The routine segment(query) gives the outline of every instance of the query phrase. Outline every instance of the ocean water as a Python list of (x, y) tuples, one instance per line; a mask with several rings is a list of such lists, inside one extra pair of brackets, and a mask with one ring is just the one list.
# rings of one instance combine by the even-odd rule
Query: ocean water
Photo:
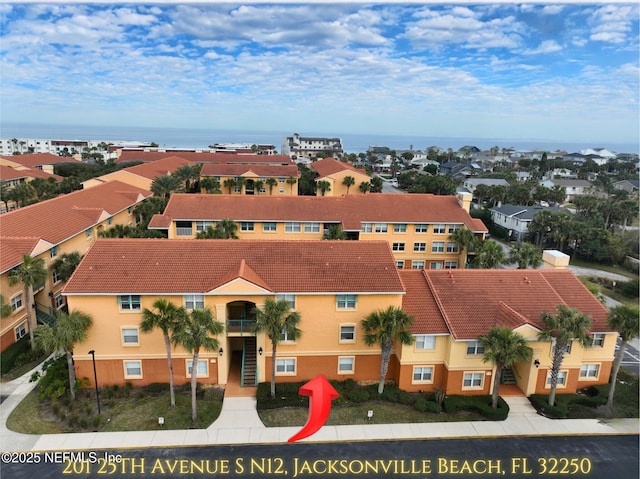
[[(169, 148), (205, 148), (215, 143), (227, 143), (272, 144), (280, 151), (285, 138), (296, 132), (272, 131), (207, 130), (202, 129), (107, 126), (32, 124), (1, 122), (0, 127), (0, 138), (5, 139), (13, 138), (122, 141), (154, 142)], [(348, 153), (357, 153), (366, 151), (370, 146), (384, 146), (397, 150), (406, 150), (411, 148), (424, 151), (431, 146), (436, 146), (446, 149), (451, 148), (455, 151), (464, 146), (475, 146), (483, 150), (488, 149), (494, 146), (527, 150), (541, 149), (549, 151), (564, 150), (568, 152), (575, 152), (587, 148), (605, 148), (618, 153), (639, 153), (640, 148), (638, 144), (627, 143), (599, 142), (594, 144), (583, 142), (536, 139), (481, 138), (384, 135), (331, 132), (307, 132), (299, 131), (299, 135), (307, 137), (338, 137), (342, 139), (344, 149)]]

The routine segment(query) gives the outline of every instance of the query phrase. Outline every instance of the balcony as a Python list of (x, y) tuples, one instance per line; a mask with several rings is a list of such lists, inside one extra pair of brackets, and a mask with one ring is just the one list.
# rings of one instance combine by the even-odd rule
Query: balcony
[(176, 235), (179, 236), (187, 236), (191, 237), (193, 235), (192, 228), (190, 227), (177, 227), (176, 230)]
[(228, 319), (226, 323), (226, 330), (227, 334), (238, 335), (243, 336), (241, 335), (249, 334), (253, 335), (253, 328), (256, 323), (256, 319)]

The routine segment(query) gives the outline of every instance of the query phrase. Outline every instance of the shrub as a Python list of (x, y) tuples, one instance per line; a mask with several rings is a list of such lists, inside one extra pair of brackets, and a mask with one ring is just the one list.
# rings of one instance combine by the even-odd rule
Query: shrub
[(462, 411), (469, 411), (477, 413), (490, 420), (504, 420), (508, 416), (509, 408), (506, 402), (501, 398), (499, 398), (498, 407), (495, 409), (491, 407), (491, 397), (487, 395), (477, 396), (454, 396), (447, 396), (443, 402), (443, 408), (445, 412), (452, 414)]
[(349, 400), (356, 403), (365, 402), (371, 399), (368, 389), (363, 388), (357, 388), (348, 392), (347, 396)]
[(414, 407), (417, 410), (421, 412), (428, 412), (436, 414), (440, 414), (442, 410), (439, 404), (433, 401), (429, 401), (426, 397), (420, 396), (415, 400)]
[(627, 297), (634, 298), (638, 298), (639, 294), (640, 282), (638, 278), (635, 279), (621, 283), (620, 282), (619, 288), (619, 292), (623, 295)]
[(299, 387), (305, 383), (300, 382), (290, 383), (282, 383), (276, 385), (276, 394), (275, 398), (271, 398), (270, 391), (270, 382), (263, 382), (258, 385), (257, 395), (257, 406), (258, 410), (263, 410), (284, 407), (308, 407), (308, 397), (298, 395)]
[(538, 394), (530, 395), (530, 401), (536, 410), (543, 415), (552, 418), (565, 418), (567, 414), (567, 402), (558, 400), (560, 399), (556, 395), (556, 402), (554, 406), (550, 406), (548, 403), (548, 395)]
[(30, 347), (29, 337), (25, 336), (19, 340), (15, 343), (9, 346), (6, 350), (2, 352), (2, 359), (0, 363), (0, 373), (5, 374), (9, 371), (15, 367), (15, 363), (17, 358), (22, 354), (29, 351)]
[(169, 384), (167, 383), (151, 383), (145, 387), (146, 391), (153, 394), (162, 393), (168, 391), (169, 391)]

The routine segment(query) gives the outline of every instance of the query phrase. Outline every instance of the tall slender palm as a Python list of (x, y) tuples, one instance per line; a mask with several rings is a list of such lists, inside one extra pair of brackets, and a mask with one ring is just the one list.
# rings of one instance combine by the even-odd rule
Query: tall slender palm
[(270, 340), (272, 345), (271, 372), (271, 398), (275, 397), (275, 379), (277, 347), (285, 333), (288, 340), (294, 341), (301, 336), (302, 333), (298, 326), (302, 318), (299, 313), (291, 310), (291, 306), (289, 302), (285, 300), (281, 300), (277, 301), (267, 297), (262, 308), (255, 308), (256, 318), (256, 323), (254, 327), (254, 332), (264, 332)]
[(371, 184), (368, 182), (361, 182), (359, 186), (359, 190), (364, 194), (365, 194), (370, 191), (371, 187)]
[(254, 183), (254, 194), (259, 195), (261, 190), (264, 188), (264, 181), (260, 180), (256, 180)]
[(219, 349), (219, 341), (214, 336), (224, 333), (224, 328), (223, 324), (215, 319), (210, 309), (194, 309), (185, 317), (180, 328), (172, 335), (171, 340), (174, 344), (179, 345), (192, 354), (191, 381), (192, 419), (194, 423), (197, 421), (197, 409), (196, 398), (198, 362), (200, 350), (213, 351)]
[(408, 345), (413, 343), (414, 338), (409, 330), (414, 318), (398, 307), (390, 306), (386, 309), (373, 312), (368, 315), (360, 322), (364, 331), (364, 343), (369, 346), (378, 345), (381, 349), (381, 357), (380, 376), (378, 388), (378, 393), (382, 394), (389, 363), (394, 342), (398, 341), (402, 344)]
[(345, 176), (342, 182), (343, 185), (346, 186), (347, 190), (347, 195), (349, 194), (349, 190), (351, 186), (355, 184), (355, 180), (353, 176), (347, 175), (349, 176)]
[(584, 346), (588, 345), (590, 341), (589, 334), (589, 330), (591, 326), (591, 318), (575, 309), (562, 304), (557, 307), (556, 314), (552, 314), (546, 311), (541, 312), (541, 319), (544, 325), (544, 329), (538, 334), (539, 341), (553, 341), (554, 343), (552, 354), (551, 383), (551, 388), (548, 402), (550, 406), (554, 406), (557, 386), (558, 376), (564, 357), (574, 339)]
[(67, 361), (69, 380), (69, 386), (72, 399), (76, 398), (75, 391), (76, 381), (75, 368), (73, 362), (73, 349), (76, 344), (85, 341), (88, 335), (88, 331), (93, 322), (91, 316), (78, 310), (74, 310), (69, 313), (59, 312), (55, 324), (51, 327), (47, 325), (39, 325), (35, 332), (35, 343), (37, 347), (48, 353), (54, 353), (60, 350), (64, 351)]
[(501, 246), (496, 242), (491, 240), (487, 240), (482, 242), (478, 250), (475, 261), (479, 268), (486, 269), (491, 269), (496, 268), (506, 261), (506, 256)]
[(290, 190), (292, 196), (293, 194), (293, 187), (297, 182), (297, 178), (293, 177), (289, 177), (288, 179), (287, 177), (286, 183), (290, 185)]
[(449, 237), (456, 245), (460, 252), (461, 264), (463, 268), (467, 262), (468, 253), (468, 249), (472, 246), (476, 244), (477, 240), (473, 232), (469, 229), (465, 227), (461, 227), (452, 232)]
[(170, 337), (173, 332), (178, 330), (186, 315), (186, 310), (182, 307), (178, 307), (166, 299), (162, 298), (157, 300), (153, 304), (153, 310), (145, 308), (142, 313), (142, 320), (140, 324), (141, 331), (147, 333), (155, 329), (160, 329), (163, 335), (167, 357), (169, 374), (170, 396), (170, 401), (171, 407), (175, 407), (175, 396)]
[(238, 226), (232, 219), (227, 218), (220, 221), (216, 224), (216, 228), (219, 232), (219, 238), (226, 239), (238, 239), (237, 233)]
[(152, 182), (151, 186), (151, 190), (156, 196), (160, 196), (165, 198), (169, 198), (172, 193), (179, 190), (181, 185), (181, 181), (176, 176), (168, 175), (162, 175), (155, 178)]
[(509, 368), (515, 363), (521, 361), (529, 361), (532, 356), (532, 349), (527, 346), (526, 339), (521, 335), (506, 327), (496, 326), (489, 330), (486, 335), (479, 338), (480, 343), (485, 347), (484, 362), (493, 362), (496, 366), (496, 373), (494, 376), (494, 382), (492, 394), (492, 408), (497, 408), (499, 396), (499, 388), (502, 376), (502, 372), (505, 367)]
[(66, 282), (71, 276), (79, 264), (83, 256), (77, 251), (69, 253), (65, 253), (59, 256), (50, 266), (51, 270), (55, 272), (61, 281)]
[(608, 323), (611, 328), (618, 331), (621, 339), (620, 345), (614, 361), (613, 368), (611, 373), (610, 384), (607, 406), (609, 408), (613, 407), (616, 382), (622, 359), (623, 359), (627, 345), (630, 339), (638, 338), (640, 329), (640, 322), (639, 318), (640, 314), (639, 308), (622, 304), (611, 309), (609, 314)]
[(266, 184), (268, 185), (269, 189), (269, 194), (272, 195), (273, 189), (277, 184), (278, 182), (276, 179), (271, 177), (266, 180)]
[(246, 178), (242, 177), (236, 177), (235, 180), (235, 188), (238, 189), (240, 194), (244, 193), (243, 192), (243, 187), (245, 187), (246, 183)]
[(325, 196), (325, 193), (331, 190), (331, 184), (329, 181), (325, 180), (321, 180), (319, 181), (318, 181), (316, 186), (320, 191), (322, 196)]
[(511, 250), (509, 254), (509, 261), (512, 263), (517, 263), (519, 269), (533, 268), (534, 269), (539, 267), (542, 263), (542, 252), (537, 247), (530, 243), (523, 242), (515, 245)]
[(232, 193), (232, 189), (235, 188), (236, 184), (236, 180), (233, 178), (229, 178), (223, 181), (223, 187), (228, 189), (228, 194), (230, 194)]
[(9, 285), (12, 286), (21, 282), (23, 286), (26, 313), (29, 330), (31, 345), (33, 349), (34, 341), (35, 319), (33, 312), (33, 306), (35, 301), (33, 291), (33, 287), (44, 283), (48, 275), (44, 260), (41, 258), (34, 258), (29, 255), (24, 255), (22, 264), (9, 272)]

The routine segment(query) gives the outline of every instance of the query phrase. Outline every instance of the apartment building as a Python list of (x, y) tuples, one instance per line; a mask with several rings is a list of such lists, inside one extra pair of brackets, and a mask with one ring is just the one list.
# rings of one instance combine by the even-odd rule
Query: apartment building
[[(316, 192), (317, 196), (363, 195), (368, 192), (360, 189), (360, 184), (365, 183), (370, 184), (371, 178), (364, 169), (355, 168), (352, 164), (339, 161), (333, 158), (326, 158), (313, 162), (308, 166), (319, 174), (315, 180), (317, 184), (322, 181), (329, 183), (329, 188), (324, 191), (318, 187)], [(346, 177), (353, 177), (353, 183), (348, 187), (344, 182)]]
[(379, 378), (380, 348), (366, 346), (360, 321), (370, 313), (391, 306), (401, 307), (413, 316), (414, 345), (394, 345), (387, 378), (408, 391), (431, 391), (441, 387), (449, 394), (490, 394), (494, 365), (482, 361), (484, 351), (477, 339), (495, 325), (507, 326), (526, 336), (534, 356), (512, 366), (517, 387), (525, 394), (548, 392), (553, 343), (537, 341), (542, 311), (553, 312), (560, 303), (575, 307), (592, 318), (593, 346), (584, 348), (574, 341), (566, 356), (560, 375), (558, 392), (574, 392), (581, 387), (607, 383), (617, 336), (606, 327), (607, 310), (569, 270), (510, 270), (402, 271), (395, 269), (395, 260), (387, 241), (347, 241), (99, 239), (94, 243), (63, 291), (70, 308), (88, 312), (94, 319), (87, 339), (74, 354), (77, 376), (93, 380), (92, 357), (83, 351), (94, 350), (97, 377), (101, 385), (110, 384), (167, 382), (166, 354), (161, 332), (142, 333), (139, 327), (145, 307), (151, 309), (155, 299), (164, 298), (187, 309), (209, 308), (226, 329), (217, 338), (221, 346), (216, 351), (201, 351), (198, 364), (193, 366), (190, 354), (177, 346), (172, 353), (176, 384), (186, 383), (194, 367), (200, 384), (227, 384), (231, 365), (243, 364), (245, 370), (257, 370), (256, 377), (240, 379), (245, 387), (269, 379), (271, 374), (271, 342), (263, 333), (254, 334), (255, 308), (260, 308), (267, 298), (287, 300), (300, 315), (302, 335), (294, 341), (283, 337), (277, 349), (275, 374), (278, 382), (304, 381), (323, 373), (328, 379), (353, 379), (357, 381), (375, 381)]
[(336, 137), (332, 138), (326, 137), (302, 137), (298, 133), (294, 133), (293, 136), (285, 138), (282, 145), (282, 154), (293, 156), (314, 156), (319, 153), (323, 153), (328, 156), (340, 155), (344, 152), (341, 138)]
[[(299, 170), (295, 164), (282, 165), (264, 164), (226, 164), (203, 164), (200, 174), (201, 178), (212, 177), (218, 181), (222, 191), (229, 194), (244, 195), (298, 195)], [(274, 180), (276, 184), (268, 184)]]
[[(117, 224), (126, 225), (135, 224), (133, 208), (150, 195), (149, 191), (131, 186), (117, 181), (113, 181), (85, 190), (80, 190), (0, 215), (0, 289), (4, 298), (13, 310), (11, 316), (0, 319), (0, 349), (4, 350), (27, 333), (25, 298), (22, 283), (10, 287), (8, 278), (11, 271), (22, 264), (24, 255), (45, 259), (47, 269), (61, 254), (77, 252), (84, 255), (101, 231)], [(64, 284), (53, 271), (49, 271), (49, 277), (44, 283), (34, 288), (34, 302), (41, 315), (50, 314), (65, 307), (66, 303), (61, 291)]]
[(170, 239), (193, 239), (200, 232), (224, 219), (232, 219), (237, 225), (237, 234), (240, 239), (295, 240), (319, 240), (334, 226), (339, 226), (346, 234), (348, 239), (362, 241), (385, 240), (391, 248), (399, 269), (450, 269), (464, 267), (466, 256), (449, 237), (457, 228), (467, 228), (482, 238), (488, 231), (481, 220), (472, 218), (468, 212), (471, 195), (467, 193), (457, 196), (440, 196), (428, 194), (386, 194), (352, 195), (336, 197), (284, 196), (191, 195), (179, 194), (172, 195), (163, 214), (154, 216), (149, 225), (150, 229), (166, 230)]

